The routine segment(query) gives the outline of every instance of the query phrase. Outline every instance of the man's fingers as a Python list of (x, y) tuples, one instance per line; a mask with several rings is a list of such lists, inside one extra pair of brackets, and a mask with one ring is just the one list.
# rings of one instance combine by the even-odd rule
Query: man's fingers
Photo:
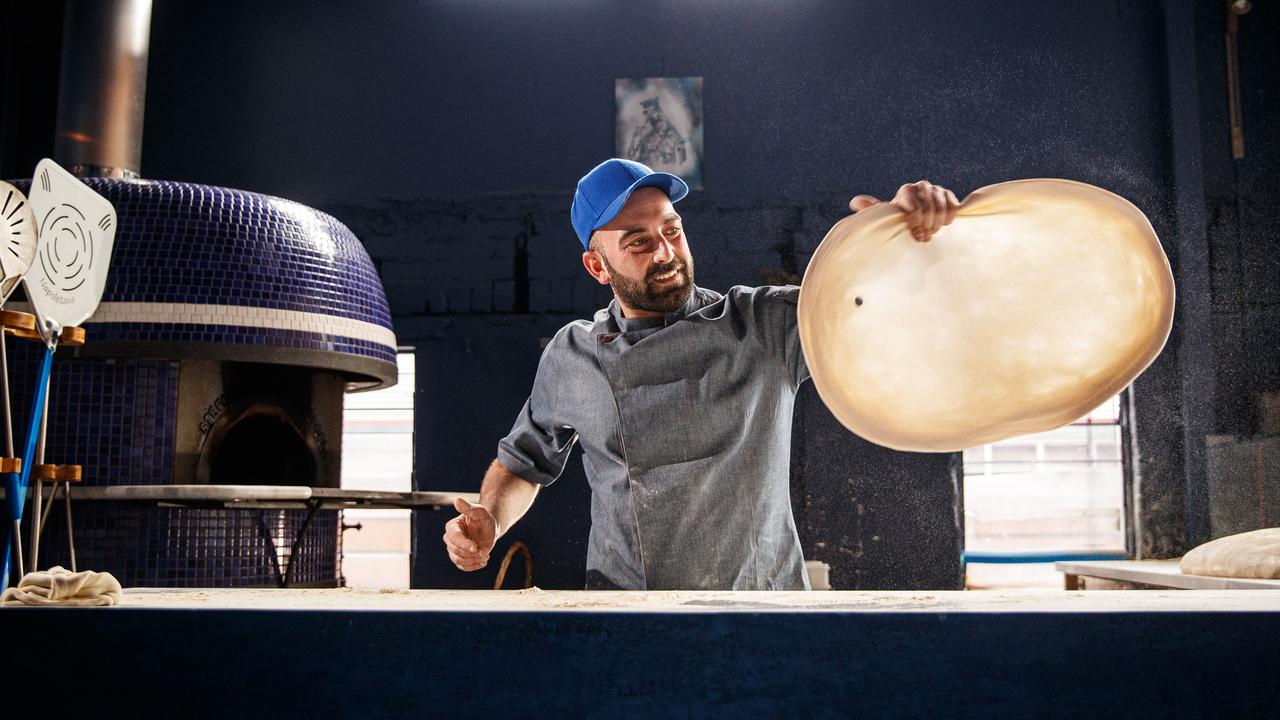
[(931, 234), (937, 233), (949, 220), (947, 219), (948, 205), (945, 189), (934, 186), (931, 191), (935, 208), (931, 230)]
[(489, 554), (484, 552), (476, 553), (469, 553), (461, 552), (450, 546), (447, 550), (449, 556), (455, 565), (476, 565), (481, 566), (489, 561)]
[(447, 550), (451, 551), (467, 552), (469, 553), (478, 551), (473, 542), (451, 529), (447, 529), (442, 538)]
[(466, 500), (460, 497), (455, 499), (455, 509), (469, 520), (477, 522), (488, 520), (490, 516), (490, 512), (483, 505), (473, 504)]
[(849, 206), (852, 211), (856, 213), (880, 203), (878, 199), (869, 195), (857, 195), (849, 201)]
[(922, 220), (920, 203), (916, 195), (916, 186), (911, 184), (901, 186), (893, 199), (893, 204), (903, 212), (910, 232), (915, 236)]
[(472, 553), (479, 551), (478, 544), (472, 539), (467, 536), (456, 519), (446, 524), (445, 532), (443, 537), (447, 546), (454, 548), (461, 552)]
[(955, 218), (960, 204), (954, 193), (950, 190), (944, 189), (947, 211), (943, 225), (949, 225)]
[(463, 557), (450, 552), (450, 560), (462, 571), (469, 572), (480, 569), (486, 566), (488, 561), (488, 555), (478, 559)]
[(477, 569), (487, 564), (489, 558), (488, 554), (482, 554), (478, 556), (468, 556), (455, 553), (451, 553), (450, 556), (454, 563), (461, 569), (467, 570), (470, 569)]
[(928, 219), (927, 215), (928, 209), (927, 202), (922, 199), (917, 197), (912, 199), (916, 208), (908, 215), (908, 224), (913, 237), (917, 240), (921, 240), (923, 232), (927, 225)]
[(456, 565), (482, 565), (488, 562), (489, 556), (486, 552), (474, 555), (459, 553), (450, 549), (449, 556)]
[(920, 215), (918, 224), (913, 229), (913, 234), (917, 240), (927, 240), (934, 230), (936, 211), (935, 203), (932, 194), (932, 188), (922, 180), (915, 188), (919, 196)]

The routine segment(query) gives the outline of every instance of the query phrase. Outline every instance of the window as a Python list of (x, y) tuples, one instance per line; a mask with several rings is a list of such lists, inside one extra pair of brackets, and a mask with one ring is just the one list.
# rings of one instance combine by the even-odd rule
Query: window
[[(966, 554), (970, 562), (1011, 562), (1038, 557), (1048, 560), (1055, 556), (1123, 556), (1125, 547), (1124, 508), (1124, 468), (1121, 450), (1120, 399), (1118, 395), (1076, 422), (1054, 431), (1018, 437), (964, 451)], [(973, 568), (979, 574), (1001, 573), (995, 569)]]
[[(344, 411), (341, 483), (344, 489), (380, 490), (404, 492), (412, 491), (415, 367), (413, 350), (402, 348), (398, 354), (399, 382), (390, 388), (346, 395)], [(349, 529), (343, 532), (343, 574), (350, 588), (408, 588), (410, 582), (411, 510), (344, 510), (343, 522)]]

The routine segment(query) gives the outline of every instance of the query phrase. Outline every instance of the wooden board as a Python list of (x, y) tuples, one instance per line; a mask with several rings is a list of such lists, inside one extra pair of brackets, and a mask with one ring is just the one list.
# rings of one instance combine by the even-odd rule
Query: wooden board
[(1188, 575), (1181, 573), (1178, 560), (1153, 560), (1149, 561), (1071, 561), (1055, 563), (1055, 569), (1067, 575), (1101, 578), (1169, 588), (1198, 590), (1264, 589), (1280, 590), (1280, 580), (1255, 579)]

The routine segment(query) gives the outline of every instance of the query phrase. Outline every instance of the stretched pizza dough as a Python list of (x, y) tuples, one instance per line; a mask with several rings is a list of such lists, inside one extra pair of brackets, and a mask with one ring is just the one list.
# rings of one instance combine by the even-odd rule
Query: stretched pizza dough
[(1008, 182), (982, 188), (965, 198), (954, 221), (926, 244), (913, 241), (901, 212), (885, 202), (842, 220), (828, 234), (809, 263), (799, 298), (799, 328), (804, 356), (821, 397), (840, 422), (863, 438), (899, 450), (947, 452), (1059, 427), (1079, 419), (1125, 387), (1157, 357), (1169, 335), (1174, 307), (1174, 284), (1168, 261), (1146, 216), (1128, 201), (1100, 188), (1072, 181), (1047, 179)]
[(1186, 554), (1180, 562), (1180, 570), (1184, 574), (1224, 577), (1280, 579), (1280, 528), (1268, 528), (1228, 536), (1200, 545)]

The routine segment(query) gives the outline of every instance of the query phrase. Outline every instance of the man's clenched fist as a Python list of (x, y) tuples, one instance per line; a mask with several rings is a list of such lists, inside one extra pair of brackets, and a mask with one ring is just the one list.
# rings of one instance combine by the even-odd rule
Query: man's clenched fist
[[(906, 215), (908, 227), (914, 239), (920, 242), (926, 242), (942, 227), (951, 223), (954, 219), (960, 203), (950, 190), (933, 184), (925, 179), (915, 183), (907, 184), (900, 187), (891, 203)], [(850, 201), (849, 206), (855, 213), (878, 204), (879, 200), (869, 195), (858, 195)]]
[(461, 498), (456, 498), (454, 505), (460, 515), (447, 523), (443, 537), (450, 558), (459, 569), (470, 572), (480, 569), (486, 566), (497, 536), (497, 526), (495, 518), (489, 510), (482, 505), (472, 504)]

